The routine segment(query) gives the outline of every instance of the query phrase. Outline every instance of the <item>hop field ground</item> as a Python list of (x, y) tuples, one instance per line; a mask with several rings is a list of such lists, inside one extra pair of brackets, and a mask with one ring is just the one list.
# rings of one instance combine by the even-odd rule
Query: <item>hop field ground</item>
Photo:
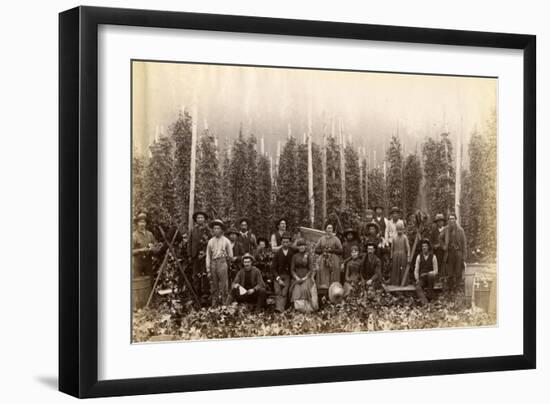
[(275, 312), (271, 305), (261, 312), (245, 305), (234, 305), (195, 309), (191, 302), (166, 301), (153, 308), (136, 311), (133, 317), (133, 342), (233, 338), (338, 333), (447, 328), (452, 327), (471, 327), (496, 325), (496, 319), (479, 308), (471, 308), (464, 304), (461, 293), (443, 292), (437, 295), (425, 306), (421, 306), (412, 294), (391, 294), (380, 291), (367, 290), (361, 285), (344, 301), (337, 304), (325, 303), (317, 313), (303, 314), (290, 309), (283, 314)]

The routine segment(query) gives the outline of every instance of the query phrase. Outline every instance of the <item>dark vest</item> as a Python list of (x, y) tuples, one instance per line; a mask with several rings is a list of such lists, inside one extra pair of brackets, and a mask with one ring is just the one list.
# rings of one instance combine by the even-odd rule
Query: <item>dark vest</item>
[(379, 259), (375, 254), (372, 258), (372, 264), (369, 260), (368, 254), (364, 257), (364, 261), (362, 271), (362, 275), (365, 280), (371, 279), (370, 278), (374, 275), (375, 275), (377, 267), (381, 264)]
[(277, 246), (281, 246), (282, 244), (282, 236), (278, 230), (274, 233), (276, 240)]
[(379, 221), (375, 216), (374, 221), (379, 225), (380, 231), (381, 238), (385, 236), (386, 225), (386, 222), (383, 215)]
[(292, 260), (293, 252), (291, 248), (289, 248), (286, 256), (284, 255), (282, 247), (281, 249), (277, 251), (274, 255), (272, 263), (272, 270), (274, 277), (281, 275), (290, 275), (290, 269)]
[(424, 255), (422, 254), (419, 255), (420, 258), (419, 271), (420, 274), (431, 272), (434, 268), (433, 267), (433, 255), (431, 252), (426, 260), (424, 259)]

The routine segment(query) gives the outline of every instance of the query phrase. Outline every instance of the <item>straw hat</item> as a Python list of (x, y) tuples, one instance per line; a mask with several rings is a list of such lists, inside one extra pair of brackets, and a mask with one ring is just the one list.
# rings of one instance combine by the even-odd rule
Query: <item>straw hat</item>
[(344, 290), (340, 282), (333, 282), (330, 286), (328, 291), (328, 295), (330, 302), (335, 303), (339, 302), (343, 298), (344, 294)]

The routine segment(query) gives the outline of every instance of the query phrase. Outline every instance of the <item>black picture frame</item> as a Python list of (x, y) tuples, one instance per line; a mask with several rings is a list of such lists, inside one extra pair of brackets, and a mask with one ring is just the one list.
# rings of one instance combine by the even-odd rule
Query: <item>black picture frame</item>
[[(143, 10), (87, 7), (77, 7), (59, 14), (59, 355), (59, 390), (77, 397), (96, 397), (314, 383), (525, 369), (536, 368), (536, 76), (536, 36), (529, 35), (404, 27), (317, 21)], [(523, 199), (523, 354), (507, 356), (289, 369), (99, 381), (98, 376), (98, 139), (98, 28), (100, 24), (250, 33), (415, 43), (518, 49), (523, 50), (524, 70), (523, 85), (523, 176), (524, 180)]]

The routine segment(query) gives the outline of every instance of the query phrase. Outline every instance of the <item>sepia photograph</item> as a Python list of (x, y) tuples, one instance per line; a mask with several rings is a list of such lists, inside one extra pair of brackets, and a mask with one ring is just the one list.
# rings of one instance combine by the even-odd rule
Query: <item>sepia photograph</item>
[(497, 209), (498, 77), (487, 77), (286, 67), (190, 63), (185, 61), (131, 60), (132, 201), (131, 279), (132, 343), (169, 341), (403, 331), (497, 326), (497, 294)]

